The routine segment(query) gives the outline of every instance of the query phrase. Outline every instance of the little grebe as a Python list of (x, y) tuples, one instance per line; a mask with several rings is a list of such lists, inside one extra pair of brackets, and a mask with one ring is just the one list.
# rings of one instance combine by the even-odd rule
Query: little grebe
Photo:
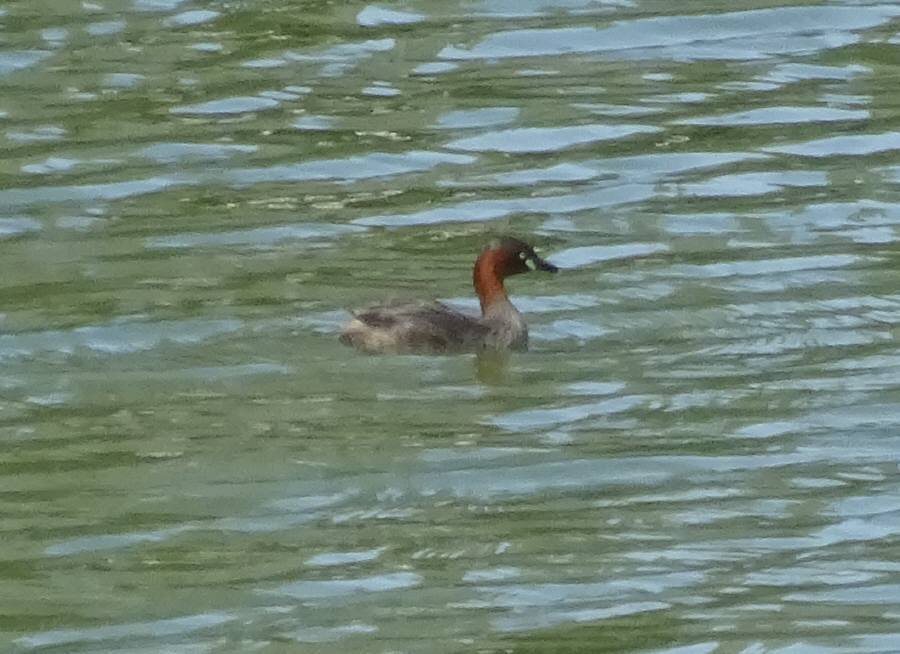
[(473, 276), (475, 290), (480, 300), (482, 315), (478, 318), (461, 313), (439, 302), (411, 302), (372, 306), (358, 312), (343, 326), (340, 341), (367, 353), (414, 353), (418, 354), (499, 350), (525, 350), (528, 344), (528, 331), (524, 319), (508, 298), (504, 286), (504, 278), (537, 269), (553, 273), (558, 271), (557, 267), (538, 256), (532, 247), (520, 240), (506, 237), (495, 241), (485, 248), (475, 262)]

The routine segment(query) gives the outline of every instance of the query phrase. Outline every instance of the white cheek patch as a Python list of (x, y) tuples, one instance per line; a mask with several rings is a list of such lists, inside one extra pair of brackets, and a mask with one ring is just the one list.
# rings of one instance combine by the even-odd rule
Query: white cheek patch
[(526, 258), (528, 259), (525, 259), (526, 266), (532, 271), (533, 271), (537, 270), (537, 266), (534, 260), (530, 258)]

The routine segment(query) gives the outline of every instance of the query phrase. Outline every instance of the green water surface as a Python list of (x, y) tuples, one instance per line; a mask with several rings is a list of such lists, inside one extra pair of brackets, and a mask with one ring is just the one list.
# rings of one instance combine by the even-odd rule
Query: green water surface
[[(0, 651), (153, 653), (296, 652), (628, 652), (680, 654), (900, 653), (900, 270), (900, 108), (900, 4), (889, 2), (492, 0), (395, 3), (177, 0), (6, 0), (0, 11)], [(533, 242), (562, 272), (518, 277), (508, 287), (531, 327), (531, 351), (497, 362), (472, 357), (363, 356), (337, 343), (347, 308), (382, 299), (435, 297), (472, 312), (471, 261), (491, 235), (509, 233)]]

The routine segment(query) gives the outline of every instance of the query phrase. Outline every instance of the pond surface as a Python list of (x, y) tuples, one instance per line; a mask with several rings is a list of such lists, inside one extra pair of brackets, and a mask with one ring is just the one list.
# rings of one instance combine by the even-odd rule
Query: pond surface
[[(900, 651), (900, 197), (899, 4), (891, 2), (665, 2), (658, 0), (501, 0), (392, 3), (162, 0), (15, 0), (0, 7), (0, 298), (0, 649), (16, 652), (614, 652), (838, 654)], [(563, 271), (512, 279), (510, 289), (531, 326), (531, 351), (497, 363), (470, 357), (363, 356), (336, 341), (347, 308), (390, 297), (437, 297), (473, 312), (471, 261), (492, 234), (527, 238)]]

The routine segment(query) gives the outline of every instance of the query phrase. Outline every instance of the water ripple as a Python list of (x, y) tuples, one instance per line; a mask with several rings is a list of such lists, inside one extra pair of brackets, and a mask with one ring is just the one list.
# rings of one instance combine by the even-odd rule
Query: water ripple
[(275, 226), (229, 232), (221, 231), (206, 234), (202, 233), (183, 233), (171, 236), (152, 237), (146, 241), (147, 248), (185, 248), (235, 246), (258, 247), (269, 247), (285, 241), (333, 238), (344, 234), (365, 231), (365, 228), (351, 225), (332, 225), (316, 223)]
[(71, 354), (81, 346), (102, 354), (125, 354), (154, 348), (167, 341), (186, 344), (200, 342), (216, 336), (234, 332), (241, 328), (242, 322), (235, 320), (215, 320), (198, 319), (192, 320), (147, 323), (135, 321), (104, 325), (92, 325), (65, 331), (57, 330), (0, 335), (0, 359), (28, 357), (47, 351)]
[(525, 153), (557, 151), (570, 147), (595, 142), (622, 138), (636, 134), (654, 133), (661, 130), (657, 127), (641, 125), (590, 125), (550, 128), (520, 128), (488, 133), (483, 135), (459, 139), (446, 144), (451, 149), (479, 152), (492, 151), (510, 153)]
[(374, 5), (369, 5), (358, 13), (356, 19), (358, 24), (364, 27), (377, 27), (387, 25), (407, 25), (416, 23), (425, 20), (425, 16), (417, 13), (394, 10)]
[(837, 155), (843, 155), (860, 156), (900, 149), (900, 132), (889, 132), (880, 134), (865, 134), (829, 137), (806, 142), (776, 146), (765, 147), (765, 151), (812, 157), (829, 157)]
[(826, 107), (799, 107), (779, 106), (777, 107), (767, 107), (716, 116), (704, 116), (685, 119), (675, 122), (679, 124), (715, 126), (768, 125), (779, 124), (792, 124), (816, 122), (864, 120), (870, 118), (870, 112), (866, 110), (850, 110)]
[[(650, 18), (619, 22), (610, 27), (601, 29), (588, 27), (515, 30), (495, 33), (468, 50), (450, 46), (444, 48), (438, 56), (447, 59), (467, 59), (552, 56), (580, 53), (609, 52), (627, 54), (629, 50), (648, 49), (647, 58), (732, 59), (762, 59), (773, 53), (806, 52), (853, 43), (857, 40), (850, 32), (872, 28), (886, 23), (899, 13), (897, 7), (888, 4), (862, 7), (787, 7), (708, 15)], [(818, 32), (828, 32), (828, 39), (808, 36)], [(705, 34), (713, 35), (708, 41), (697, 37)], [(834, 26), (839, 26), (845, 33), (837, 32)]]
[(472, 156), (424, 151), (411, 151), (401, 154), (392, 154), (376, 152), (361, 156), (330, 160), (308, 161), (300, 163), (279, 165), (261, 168), (238, 169), (225, 172), (225, 179), (234, 184), (241, 185), (281, 181), (349, 181), (397, 175), (431, 169), (442, 164), (463, 165), (476, 161)]
[(252, 96), (232, 97), (208, 101), (192, 105), (185, 105), (171, 108), (170, 112), (174, 114), (238, 114), (273, 109), (279, 106), (280, 102), (271, 98)]
[(502, 218), (518, 212), (541, 213), (568, 213), (594, 208), (609, 207), (641, 200), (652, 196), (653, 192), (651, 188), (645, 185), (626, 185), (612, 188), (594, 189), (579, 193), (494, 200), (479, 200), (441, 207), (403, 215), (387, 215), (371, 216), (353, 220), (354, 224), (366, 226), (397, 227), (405, 227), (419, 225), (429, 225), (451, 222), (480, 222)]
[(30, 188), (17, 188), (0, 190), (0, 203), (9, 207), (25, 207), (39, 203), (60, 203), (77, 202), (88, 203), (100, 200), (118, 200), (153, 193), (183, 185), (191, 184), (196, 182), (184, 177), (171, 177), (158, 176), (149, 178), (117, 182), (67, 186), (53, 186)]
[[(559, 642), (590, 652), (601, 636), (611, 649), (676, 654), (779, 651), (894, 652), (897, 640), (900, 436), (897, 263), (900, 217), (896, 83), (897, 3), (786, 1), (748, 10), (725, 3), (638, 3), (633, 0), (493, 0), (441, 3), (193, 3), (181, 0), (84, 1), (41, 12), (17, 2), (0, 8), (0, 139), (8, 147), (0, 193), (0, 502), (7, 642), (13, 649), (197, 654), (217, 650), (430, 651), (528, 650)], [(350, 307), (381, 298), (439, 298), (475, 316), (480, 308), (469, 281), (475, 255), (498, 232), (531, 241), (562, 269), (558, 275), (516, 277), (508, 291), (530, 326), (531, 350), (504, 356), (363, 356), (336, 339)]]
[(56, 647), (81, 643), (97, 643), (135, 639), (153, 639), (161, 637), (186, 635), (202, 630), (220, 626), (235, 620), (237, 616), (226, 613), (203, 613), (193, 615), (150, 622), (132, 623), (104, 626), (95, 628), (55, 630), (39, 633), (19, 639), (18, 644), (30, 648)]
[(43, 50), (23, 50), (21, 51), (14, 51), (0, 52), (0, 75), (4, 75), (33, 66), (52, 55), (51, 52)]
[(300, 581), (283, 585), (266, 593), (290, 596), (307, 601), (319, 599), (329, 599), (339, 597), (351, 598), (362, 593), (384, 592), (413, 587), (419, 585), (423, 582), (423, 577), (418, 574), (407, 572), (398, 572), (381, 575), (351, 579), (312, 581)]

